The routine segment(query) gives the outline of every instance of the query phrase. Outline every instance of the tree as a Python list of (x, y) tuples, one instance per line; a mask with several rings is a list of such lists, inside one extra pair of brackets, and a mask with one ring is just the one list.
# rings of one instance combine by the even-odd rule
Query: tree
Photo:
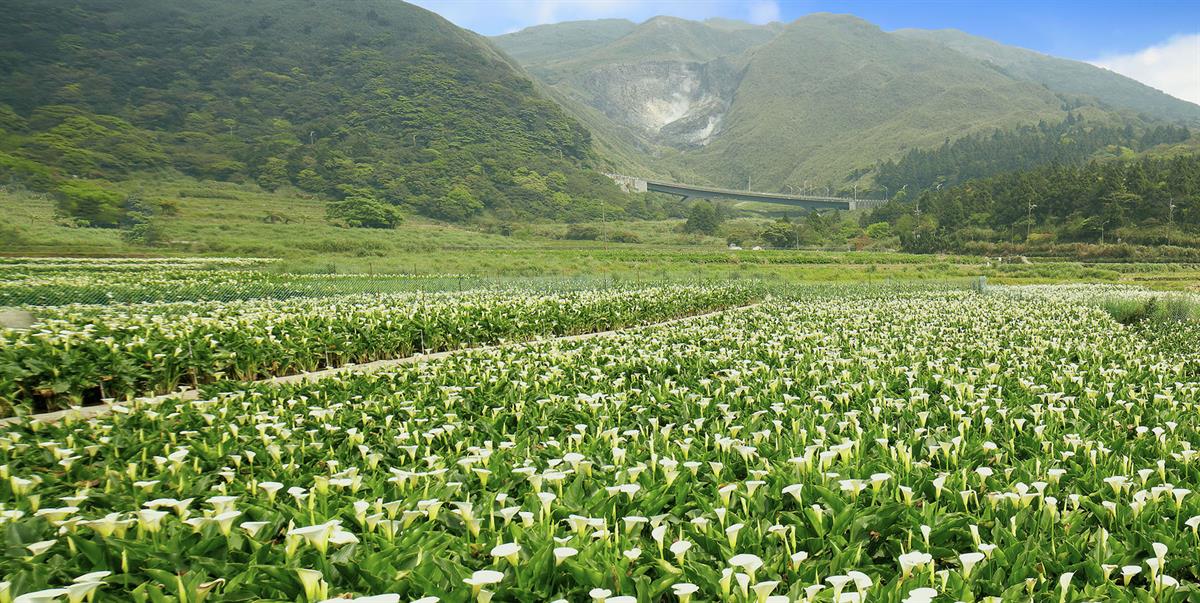
[(263, 166), (259, 169), (256, 179), (260, 186), (269, 191), (274, 191), (290, 183), (288, 174), (287, 161), (277, 157), (272, 157), (267, 159)]
[(333, 221), (339, 221), (349, 227), (358, 228), (395, 228), (402, 220), (401, 214), (397, 208), (371, 197), (363, 196), (352, 196), (339, 201), (330, 202), (326, 209), (327, 217)]
[(785, 248), (794, 247), (798, 240), (798, 234), (794, 225), (789, 221), (785, 219), (781, 219), (769, 224), (759, 236), (763, 241), (776, 248)]
[(159, 221), (155, 219), (156, 214), (163, 213), (165, 207), (171, 207), (177, 212), (178, 207), (170, 204), (155, 204), (145, 201), (140, 194), (135, 193), (127, 196), (122, 204), (123, 213), (120, 223), (122, 239), (128, 242), (141, 245), (153, 246), (160, 243), (164, 235), (162, 227)]
[(688, 213), (688, 217), (683, 228), (684, 232), (691, 233), (699, 233), (711, 235), (715, 234), (722, 221), (722, 218), (712, 203), (707, 201), (702, 200), (693, 203)]
[(326, 181), (319, 173), (309, 167), (300, 171), (297, 175), (297, 184), (303, 190), (314, 193), (322, 193), (326, 191)]
[(89, 226), (103, 228), (115, 228), (119, 226), (124, 214), (122, 205), (123, 197), (119, 193), (106, 189), (101, 185), (87, 180), (72, 180), (60, 184), (57, 189), (58, 210), (66, 215), (82, 221)]
[(482, 211), (484, 206), (471, 192), (464, 184), (454, 185), (441, 200), (433, 199), (425, 205), (425, 213), (433, 217), (456, 222), (464, 221)]
[(866, 229), (866, 235), (873, 240), (878, 241), (890, 238), (894, 235), (891, 225), (887, 222), (878, 222), (869, 225)]

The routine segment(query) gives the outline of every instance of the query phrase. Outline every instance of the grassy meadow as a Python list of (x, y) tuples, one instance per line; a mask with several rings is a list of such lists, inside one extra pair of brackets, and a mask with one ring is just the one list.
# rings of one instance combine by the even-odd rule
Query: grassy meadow
[(721, 237), (682, 233), (682, 220), (583, 223), (611, 238), (618, 234), (633, 243), (565, 239), (570, 225), (551, 221), (467, 227), (410, 215), (397, 229), (351, 229), (335, 225), (326, 220), (324, 200), (293, 190), (268, 193), (254, 185), (210, 182), (177, 177), (129, 180), (110, 184), (114, 189), (171, 207), (170, 214), (157, 217), (163, 232), (160, 245), (148, 247), (124, 241), (119, 230), (78, 227), (56, 215), (53, 198), (38, 193), (0, 190), (0, 207), (7, 219), (0, 229), (0, 255), (265, 257), (280, 259), (269, 269), (287, 272), (462, 274), (495, 277), (599, 277), (624, 280), (758, 279), (772, 281), (813, 281), (832, 282), (959, 279), (983, 276), (996, 283), (1097, 282), (1131, 284), (1166, 290), (1194, 290), (1200, 280), (1200, 264), (1088, 263), (1059, 259), (999, 262), (984, 257), (827, 249), (731, 251)]

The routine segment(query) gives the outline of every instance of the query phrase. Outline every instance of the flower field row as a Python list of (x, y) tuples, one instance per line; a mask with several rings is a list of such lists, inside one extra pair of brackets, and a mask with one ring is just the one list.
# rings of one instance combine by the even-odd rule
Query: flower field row
[(455, 348), (542, 336), (591, 332), (668, 319), (746, 303), (757, 294), (750, 288), (731, 285), (696, 285), (541, 293), (483, 290), (460, 293), (402, 293), (253, 301), (99, 306), (69, 306), (43, 310), (40, 322), (27, 331), (0, 330), (0, 404), (24, 412), (115, 398), (171, 391), (178, 386), (203, 383), (222, 378), (246, 380)]
[(702, 319), (577, 341), (557, 341), (472, 351), (382, 374), (340, 377), (298, 387), (214, 385), (207, 400), (122, 408), (102, 419), (54, 424), (22, 422), (0, 436), (0, 516), (6, 540), (0, 600), (189, 601), (474, 601), (671, 602), (1195, 601), (1200, 577), (1200, 376), (1186, 368), (1197, 350), (1160, 350), (1096, 309), (1054, 301), (952, 291), (775, 301)]
[(116, 269), (146, 269), (177, 268), (209, 269), (215, 267), (242, 267), (263, 266), (279, 261), (269, 258), (227, 257), (99, 257), (95, 258), (77, 257), (0, 257), (0, 269), (86, 269), (93, 270)]
[(110, 264), (41, 263), (0, 265), (0, 307), (23, 307), (41, 313), (43, 308), (77, 304), (96, 305), (198, 301), (226, 301), (320, 297), (366, 293), (390, 293), (420, 291), (462, 291), (468, 289), (512, 289), (546, 291), (578, 290), (624, 286), (604, 278), (586, 277), (557, 278), (553, 277), (498, 278), (476, 275), (440, 273), (418, 274), (314, 273), (290, 273), (265, 270), (256, 265), (187, 262), (176, 264), (163, 261), (145, 264), (121, 261)]
[(1055, 285), (1010, 285), (994, 287), (995, 290), (1004, 294), (1024, 299), (1033, 298), (1045, 298), (1085, 305), (1098, 305), (1111, 300), (1175, 299), (1197, 301), (1196, 294), (1185, 292), (1163, 292), (1136, 286), (1104, 284), (1059, 284)]
[(56, 306), (74, 304), (110, 304), (154, 301), (163, 302), (202, 300), (226, 300), (299, 297), (313, 293), (316, 289), (311, 283), (291, 275), (280, 275), (258, 271), (221, 269), (208, 271), (190, 268), (153, 269), (149, 274), (143, 266), (135, 269), (42, 269), (0, 270), (0, 306)]
[(414, 275), (400, 274), (375, 275), (361, 274), (295, 274), (200, 264), (149, 266), (139, 264), (130, 266), (118, 263), (110, 266), (10, 266), (0, 265), (0, 306), (20, 306), (39, 307), (78, 304), (106, 304), (190, 301), (225, 301), (255, 299), (284, 299), (297, 297), (338, 295), (354, 293), (377, 293), (462, 287), (479, 288), (480, 279), (457, 275), (441, 274)]

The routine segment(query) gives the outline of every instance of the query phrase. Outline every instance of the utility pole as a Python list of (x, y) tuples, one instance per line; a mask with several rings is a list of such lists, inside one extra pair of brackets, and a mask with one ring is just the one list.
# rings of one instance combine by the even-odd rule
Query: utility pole
[(857, 182), (855, 182), (853, 188), (853, 197), (856, 201), (857, 199)]
[(1027, 206), (1027, 231), (1026, 242), (1028, 242), (1030, 236), (1032, 221), (1032, 210), (1038, 206), (1030, 201)]
[(887, 186), (886, 185), (882, 185), (885, 191), (885, 200), (886, 202), (889, 198), (889, 190)]
[(1173, 211), (1176, 206), (1173, 199), (1168, 200), (1169, 220), (1169, 224), (1167, 232), (1167, 244), (1170, 245), (1171, 243), (1171, 235), (1174, 227), (1173, 224)]
[(602, 215), (603, 231), (604, 247), (605, 251), (608, 251), (609, 247), (608, 224), (607, 219), (607, 204), (602, 202)]

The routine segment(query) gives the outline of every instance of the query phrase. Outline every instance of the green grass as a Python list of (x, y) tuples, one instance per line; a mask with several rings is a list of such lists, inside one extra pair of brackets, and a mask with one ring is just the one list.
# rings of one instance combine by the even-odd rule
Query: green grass
[[(0, 190), (0, 209), (6, 217), (6, 228), (0, 228), (0, 253), (7, 255), (166, 256), (224, 256), (280, 258), (271, 270), (294, 272), (465, 274), (493, 277), (577, 277), (634, 280), (756, 279), (774, 281), (868, 282), (953, 279), (986, 276), (995, 283), (1101, 282), (1135, 284), (1157, 289), (1195, 290), (1200, 280), (1200, 264), (1084, 263), (1059, 259), (1028, 264), (993, 264), (978, 256), (917, 255), (884, 251), (808, 250), (730, 251), (721, 237), (683, 234), (680, 220), (593, 223), (601, 232), (633, 234), (641, 243), (564, 240), (568, 225), (554, 222), (514, 224), (509, 236), (485, 232), (486, 228), (447, 224), (412, 216), (395, 230), (347, 229), (330, 224), (324, 216), (324, 201), (295, 191), (265, 192), (254, 185), (204, 182), (182, 177), (144, 177), (114, 184), (122, 191), (176, 204), (179, 210), (176, 216), (162, 218), (166, 242), (160, 247), (134, 246), (122, 240), (119, 231), (74, 227), (55, 217), (53, 200), (40, 194)], [(266, 223), (264, 217), (273, 214), (287, 217), (287, 223)]]
[(1189, 297), (1167, 295), (1142, 298), (1113, 298), (1102, 301), (1099, 305), (1121, 324), (1137, 324), (1154, 323), (1166, 325), (1189, 320), (1200, 319), (1200, 302)]

